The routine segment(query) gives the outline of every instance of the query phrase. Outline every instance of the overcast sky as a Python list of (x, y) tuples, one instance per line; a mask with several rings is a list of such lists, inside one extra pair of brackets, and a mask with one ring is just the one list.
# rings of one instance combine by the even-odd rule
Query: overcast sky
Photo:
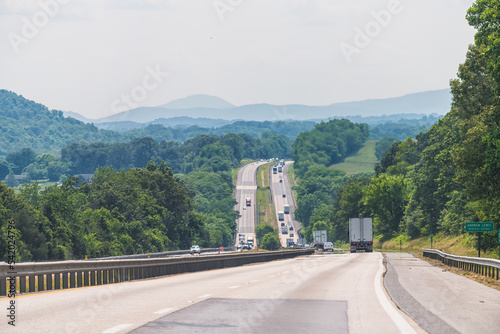
[(10, 90), (54, 109), (77, 112), (89, 118), (105, 117), (133, 106), (157, 106), (175, 99), (195, 94), (216, 95), (236, 105), (257, 103), (323, 105), (340, 102), (392, 97), (423, 91), (448, 88), (450, 79), (455, 77), (459, 64), (464, 61), (468, 45), (473, 42), (474, 30), (468, 26), (465, 15), (473, 0), (152, 0), (43, 0), (37, 1), (1, 0), (0, 8), (0, 88)]

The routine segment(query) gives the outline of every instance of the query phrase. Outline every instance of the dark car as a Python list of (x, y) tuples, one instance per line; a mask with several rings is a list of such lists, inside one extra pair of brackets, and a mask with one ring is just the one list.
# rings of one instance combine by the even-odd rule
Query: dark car
[(286, 194), (283, 194), (282, 197), (285, 198), (286, 198)]

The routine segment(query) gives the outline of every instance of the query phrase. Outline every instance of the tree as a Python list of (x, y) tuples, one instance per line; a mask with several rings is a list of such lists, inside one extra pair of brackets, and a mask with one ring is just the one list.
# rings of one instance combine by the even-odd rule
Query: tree
[(11, 171), (8, 175), (6, 180), (5, 182), (7, 186), (13, 188), (18, 186), (19, 184), (19, 183), (16, 178), (13, 172)]
[(388, 239), (392, 237), (394, 233), (401, 232), (400, 227), (408, 200), (408, 195), (406, 192), (406, 181), (402, 175), (390, 176), (382, 174), (372, 180), (370, 184), (364, 189), (364, 204), (374, 217), (374, 227), (375, 233), (382, 235), (382, 239)]
[(21, 174), (22, 170), (31, 163), (35, 161), (36, 155), (34, 151), (30, 148), (22, 148), (19, 152), (15, 152), (7, 154), (6, 161), (10, 162), (13, 166), (13, 170), (15, 174)]
[(281, 248), (281, 246), (279, 238), (276, 233), (272, 232), (264, 235), (260, 241), (259, 246), (259, 247), (268, 250), (276, 250), (280, 248)]

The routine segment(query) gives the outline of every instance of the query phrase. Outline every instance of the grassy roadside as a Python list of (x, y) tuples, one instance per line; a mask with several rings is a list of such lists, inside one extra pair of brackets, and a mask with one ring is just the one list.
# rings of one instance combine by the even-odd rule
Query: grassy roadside
[[(478, 251), (474, 247), (478, 241), (474, 235), (446, 236), (443, 234), (439, 234), (434, 236), (432, 246), (433, 249), (439, 249), (449, 254), (464, 256), (477, 257)], [(378, 239), (374, 239), (374, 247), (377, 251), (394, 252), (399, 252), (401, 248), (402, 253), (403, 252), (418, 254), (422, 254), (422, 249), (425, 248), (431, 249), (431, 242), (430, 237), (419, 238), (412, 240), (406, 240), (398, 236), (397, 238), (382, 242)], [(481, 253), (481, 257), (498, 259), (499, 257), (498, 250), (485, 252), (482, 249)]]
[(273, 228), (277, 228), (276, 217), (274, 205), (271, 201), (271, 194), (269, 186), (269, 169), (273, 162), (262, 165), (258, 168), (257, 173), (257, 183), (258, 187), (256, 193), (256, 201), (258, 205), (259, 216), (258, 217), (258, 224), (264, 224), (272, 226)]
[(373, 140), (364, 143), (364, 145), (355, 155), (347, 157), (344, 162), (337, 164), (331, 165), (330, 168), (336, 169), (344, 171), (348, 174), (369, 173), (373, 173), (375, 166), (378, 161), (375, 155), (375, 145), (377, 141)]
[(288, 178), (295, 202), (295, 204), (298, 197), (297, 196), (297, 190), (299, 179), (296, 178), (293, 164), (292, 164), (288, 167), (287, 174)]

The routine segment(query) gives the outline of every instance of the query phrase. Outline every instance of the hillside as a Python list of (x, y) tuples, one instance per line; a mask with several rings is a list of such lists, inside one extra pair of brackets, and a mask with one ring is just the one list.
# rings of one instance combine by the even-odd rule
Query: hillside
[(99, 129), (93, 125), (84, 123), (73, 118), (65, 118), (62, 111), (50, 110), (43, 105), (29, 100), (22, 96), (6, 90), (0, 90), (0, 131), (2, 135), (0, 138), (0, 156), (5, 156), (7, 153), (17, 151), (25, 147), (31, 147), (37, 154), (46, 153), (59, 154), (61, 148), (71, 143), (83, 141), (94, 142), (98, 141), (105, 142), (117, 142), (120, 138), (118, 133)]
[(345, 173), (349, 175), (361, 173), (373, 173), (375, 168), (376, 163), (378, 162), (375, 153), (375, 147), (376, 141), (367, 141), (361, 149), (353, 155), (350, 156), (345, 159), (344, 162), (336, 164), (330, 166), (330, 168), (344, 171)]

